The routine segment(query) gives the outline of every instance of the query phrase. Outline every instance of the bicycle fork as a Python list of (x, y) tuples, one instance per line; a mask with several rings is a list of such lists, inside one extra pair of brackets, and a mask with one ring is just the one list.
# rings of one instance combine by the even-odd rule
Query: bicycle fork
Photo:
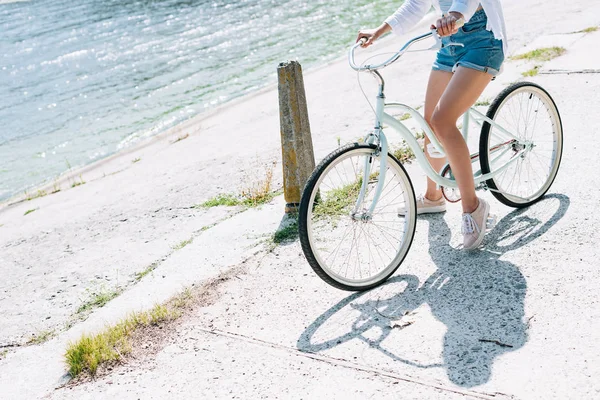
[[(366, 221), (370, 220), (381, 195), (385, 181), (387, 166), (388, 142), (381, 128), (376, 128), (375, 132), (369, 135), (371, 143), (366, 142), (372, 145), (372, 136), (378, 138), (377, 148), (373, 154), (366, 157), (364, 161), (362, 182), (360, 192), (352, 214), (353, 220), (359, 220)], [(368, 210), (364, 210), (362, 206), (366, 196), (368, 185), (370, 180), (374, 157), (379, 157), (380, 166), (377, 184), (371, 204)]]

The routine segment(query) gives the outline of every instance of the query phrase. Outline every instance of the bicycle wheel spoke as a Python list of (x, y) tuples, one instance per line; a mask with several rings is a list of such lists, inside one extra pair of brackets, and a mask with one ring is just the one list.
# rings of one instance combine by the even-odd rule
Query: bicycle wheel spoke
[[(373, 156), (373, 147), (361, 146), (356, 149), (349, 149), (325, 165), (310, 188), (310, 201), (305, 205), (304, 194), (300, 214), (305, 216), (307, 222), (300, 221), (301, 241), (306, 254), (308, 246), (309, 253), (314, 260), (307, 258), (315, 270), (322, 271), (319, 276), (331, 283), (345, 287), (357, 287), (374, 284), (385, 278), (396, 269), (408, 250), (416, 222), (416, 211), (412, 205), (414, 194), (408, 177), (402, 167), (388, 155), (386, 160), (384, 181), (381, 181), (381, 158)], [(399, 216), (393, 207), (408, 207), (412, 214)], [(366, 188), (362, 204), (357, 204), (362, 186)], [(372, 213), (367, 213), (375, 197), (379, 197)], [(366, 171), (364, 163), (369, 163)], [(376, 196), (378, 188), (382, 192)]]
[[(495, 139), (492, 142), (493, 133), (491, 125), (483, 128), (480, 148), (482, 169), (486, 173), (493, 172), (505, 165), (514, 157), (520, 157), (520, 160), (514, 160), (513, 164), (500, 173), (493, 176), (488, 182), (489, 187), (496, 190), (493, 195), (507, 205), (517, 206), (530, 204), (538, 200), (548, 189), (556, 175), (562, 152), (562, 128), (558, 112), (550, 96), (537, 85), (525, 82), (513, 85), (499, 95), (490, 108), (491, 118), (501, 124), (519, 138), (518, 142), (512, 144), (514, 151), (511, 157), (502, 156), (494, 160), (493, 153), (490, 149), (497, 145)], [(490, 160), (494, 161), (490, 166)]]

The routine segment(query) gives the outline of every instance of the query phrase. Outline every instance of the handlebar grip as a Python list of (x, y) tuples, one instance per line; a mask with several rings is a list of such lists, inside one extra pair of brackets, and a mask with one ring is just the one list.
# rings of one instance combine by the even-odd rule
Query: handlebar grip
[(460, 28), (465, 25), (465, 21), (464, 18), (459, 18), (461, 19), (458, 19), (455, 23), (456, 28)]
[(368, 40), (364, 37), (359, 40), (361, 46), (363, 46)]

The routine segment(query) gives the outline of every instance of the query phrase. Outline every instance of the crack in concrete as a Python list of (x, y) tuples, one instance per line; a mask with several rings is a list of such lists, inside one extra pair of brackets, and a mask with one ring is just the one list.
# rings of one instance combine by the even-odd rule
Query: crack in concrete
[(581, 70), (550, 70), (540, 71), (539, 74), (542, 75), (554, 75), (565, 74), (569, 75), (574, 74), (596, 74), (600, 73), (600, 69), (585, 69)]
[(338, 358), (326, 356), (316, 353), (304, 352), (297, 349), (259, 339), (241, 334), (214, 329), (205, 328), (196, 326), (194, 329), (210, 334), (247, 342), (258, 345), (282, 350), (295, 355), (327, 363), (332, 365), (364, 372), (371, 373), (397, 380), (398, 380), (437, 389), (443, 391), (450, 392), (474, 398), (487, 400), (498, 399), (515, 399), (515, 396), (499, 392), (489, 393), (458, 389), (444, 385), (440, 383), (430, 382), (402, 375), (383, 369), (371, 367)]
[(26, 344), (20, 343), (11, 343), (7, 344), (0, 344), (0, 349), (9, 348), (19, 348), (24, 346)]

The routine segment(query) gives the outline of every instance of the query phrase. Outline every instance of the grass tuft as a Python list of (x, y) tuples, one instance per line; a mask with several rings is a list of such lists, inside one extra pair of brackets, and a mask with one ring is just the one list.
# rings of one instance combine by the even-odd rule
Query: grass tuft
[(79, 175), (79, 181), (74, 181), (71, 186), (73, 188), (82, 185), (86, 183), (83, 179), (81, 175)]
[(154, 262), (142, 271), (137, 273), (135, 273), (135, 278), (138, 282), (139, 281), (156, 269), (158, 265), (158, 262)]
[(411, 118), (411, 114), (409, 113), (405, 113), (398, 119), (401, 121), (403, 121)]
[(234, 195), (230, 194), (220, 194), (210, 199), (200, 204), (201, 205), (193, 206), (196, 208), (208, 208), (220, 206), (236, 206), (241, 204), (241, 200)]
[(34, 208), (36, 209), (30, 209), (25, 212), (24, 215), (25, 216), (32, 213), (38, 209), (39, 208)]
[(27, 341), (27, 345), (36, 345), (41, 344), (49, 340), (53, 337), (55, 336), (55, 332), (52, 330), (50, 331), (42, 331), (35, 334)]
[(201, 291), (199, 296), (194, 294), (189, 287), (163, 304), (158, 304), (146, 311), (132, 313), (116, 324), (107, 326), (103, 331), (94, 335), (82, 335), (79, 340), (69, 343), (64, 356), (70, 376), (74, 378), (86, 372), (93, 376), (98, 372), (98, 368), (104, 363), (118, 362), (133, 351), (136, 333), (143, 333), (145, 329), (151, 329), (155, 326), (162, 330), (162, 325), (180, 317), (187, 308), (195, 301), (205, 296), (205, 300), (209, 298), (211, 290), (214, 291), (219, 284), (227, 281), (230, 276), (222, 276), (206, 284), (210, 288)]
[(516, 60), (539, 61), (548, 61), (561, 55), (565, 53), (566, 49), (562, 47), (556, 47), (542, 48), (538, 49), (519, 55), (511, 57), (511, 60)]
[(298, 219), (296, 218), (295, 220), (283, 228), (276, 231), (272, 237), (273, 243), (278, 244), (295, 240), (299, 236), (298, 231)]
[(268, 163), (263, 169), (265, 174), (261, 176), (244, 177), (244, 182), (249, 182), (241, 190), (240, 195), (228, 194), (220, 194), (198, 205), (192, 206), (195, 208), (208, 208), (220, 206), (238, 206), (255, 207), (269, 202), (275, 197), (280, 194), (280, 191), (271, 192), (271, 186), (274, 167), (276, 163)]
[(409, 147), (405, 144), (404, 144), (398, 148), (391, 153), (402, 163), (410, 163), (415, 157), (415, 155), (411, 148)]
[(92, 297), (87, 301), (82, 304), (78, 309), (76, 313), (79, 314), (84, 313), (94, 308), (98, 308), (102, 307), (120, 294), (121, 294), (122, 290), (121, 288), (116, 288), (112, 290), (108, 290), (102, 289), (97, 293), (93, 293)]
[(43, 197), (47, 195), (47, 192), (42, 190), (38, 190), (35, 194), (30, 194), (27, 192), (25, 192), (27, 201), (30, 201), (34, 199)]
[(66, 351), (65, 358), (71, 377), (76, 377), (87, 370), (91, 375), (95, 375), (99, 366), (105, 362), (118, 361), (133, 350), (130, 340), (133, 333), (138, 327), (156, 326), (178, 317), (180, 313), (172, 307), (165, 305), (156, 305), (150, 311), (134, 313), (115, 325), (109, 326), (102, 332), (95, 335), (84, 335), (77, 341), (69, 344)]
[(531, 69), (522, 73), (522, 76), (526, 77), (530, 77), (537, 76), (539, 72), (540, 67), (541, 66), (537, 65), (533, 68)]
[(598, 31), (599, 27), (597, 26), (592, 26), (579, 31), (573, 33), (590, 33)]
[(489, 106), (490, 104), (490, 100), (488, 99), (482, 99), (475, 102), (474, 106)]
[(177, 244), (178, 245), (172, 246), (173, 251), (174, 250), (178, 250), (182, 249), (188, 245), (188, 244), (192, 243), (193, 239), (194, 238), (189, 238), (191, 239), (184, 240)]
[(60, 192), (61, 190), (60, 185), (56, 182), (54, 182), (52, 192), (51, 190), (50, 194), (54, 194)]
[(317, 218), (318, 218), (346, 215), (350, 207), (354, 204), (362, 186), (362, 177), (359, 177), (356, 181), (341, 187), (333, 189), (327, 192), (327, 197), (324, 199), (316, 199), (313, 214)]
[(178, 137), (178, 138), (171, 142), (171, 144), (174, 144), (179, 142), (189, 137), (189, 133), (187, 133), (185, 134)]
[(255, 207), (269, 202), (276, 196), (277, 192), (271, 192), (271, 186), (275, 164), (275, 162), (271, 162), (264, 166), (264, 176), (260, 177), (255, 177), (244, 181), (249, 182), (241, 191), (242, 204), (243, 204), (249, 207)]
[(142, 160), (140, 159), (142, 158), (136, 158), (132, 160), (132, 163), (136, 163)]

